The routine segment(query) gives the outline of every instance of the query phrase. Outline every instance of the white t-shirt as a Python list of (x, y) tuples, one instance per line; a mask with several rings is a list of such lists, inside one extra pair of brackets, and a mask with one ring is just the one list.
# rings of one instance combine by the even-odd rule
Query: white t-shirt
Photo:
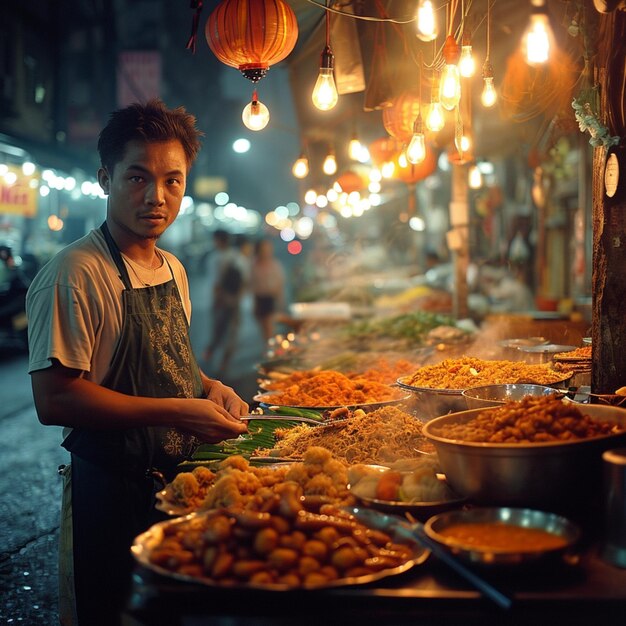
[[(30, 285), (26, 301), (26, 309), (29, 322), (29, 373), (49, 367), (56, 358), (63, 366), (83, 371), (85, 379), (100, 384), (107, 373), (122, 330), (122, 294), (124, 287), (101, 231), (97, 228), (62, 250), (42, 268)], [(170, 266), (179, 290), (188, 323), (191, 317), (191, 304), (187, 276), (182, 265), (174, 255), (159, 248), (158, 253), (166, 260), (155, 273), (153, 285), (171, 280)], [(143, 286), (130, 265), (125, 260), (132, 286), (137, 289)]]

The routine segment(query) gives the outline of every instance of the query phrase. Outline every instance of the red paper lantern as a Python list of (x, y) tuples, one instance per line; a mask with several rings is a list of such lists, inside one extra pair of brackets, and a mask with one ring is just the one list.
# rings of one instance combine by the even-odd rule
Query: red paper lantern
[(209, 47), (218, 59), (226, 65), (238, 68), (245, 77), (252, 81), (256, 82), (265, 76), (270, 66), (286, 58), (294, 48), (298, 35), (298, 28), (295, 13), (287, 3), (282, 0), (222, 0), (209, 16), (205, 26), (205, 34)]
[(350, 193), (354, 191), (359, 191), (367, 187), (367, 178), (355, 171), (351, 170), (347, 170), (340, 175), (337, 179), (337, 181), (343, 192)]
[(382, 120), (386, 131), (393, 137), (402, 142), (409, 141), (413, 133), (413, 125), (420, 111), (420, 99), (417, 91), (405, 91), (395, 98), (391, 107), (384, 109), (382, 115)]
[(370, 144), (369, 149), (371, 159), (374, 164), (379, 167), (385, 163), (391, 161), (399, 155), (401, 147), (395, 139), (389, 136), (385, 136), (375, 140)]

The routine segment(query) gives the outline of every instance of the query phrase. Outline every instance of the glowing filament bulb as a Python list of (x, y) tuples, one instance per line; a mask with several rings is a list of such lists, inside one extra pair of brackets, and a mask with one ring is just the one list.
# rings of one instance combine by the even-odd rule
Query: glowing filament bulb
[(468, 153), (471, 148), (471, 141), (469, 137), (465, 135), (461, 135), (460, 137), (455, 137), (455, 145), (457, 149), (460, 154)]
[(482, 175), (478, 166), (474, 165), (469, 169), (468, 176), (468, 184), (471, 189), (479, 189), (482, 185)]
[(266, 127), (269, 122), (270, 116), (268, 108), (262, 103), (258, 99), (257, 91), (255, 90), (252, 97), (252, 101), (245, 106), (242, 113), (242, 120), (244, 125), (249, 129), (253, 131), (259, 131)]
[(381, 168), (381, 174), (383, 178), (388, 179), (392, 177), (394, 173), (395, 169), (395, 165), (394, 165), (393, 161), (384, 162)]
[(431, 0), (419, 0), (417, 11), (417, 36), (421, 41), (428, 42), (433, 40), (437, 37), (438, 31), (434, 8)]
[(425, 138), (424, 136), (422, 119), (421, 114), (415, 119), (413, 130), (413, 134), (406, 151), (407, 160), (412, 164), (417, 164), (424, 161), (426, 154)]
[(348, 148), (348, 152), (350, 159), (355, 161), (359, 161), (361, 156), (363, 147), (361, 143), (357, 137), (354, 137), (350, 140)]
[(322, 169), (324, 173), (328, 175), (334, 175), (337, 171), (337, 164), (336, 159), (334, 153), (330, 152), (326, 157), (324, 161)]
[(294, 177), (301, 179), (306, 177), (309, 172), (309, 167), (308, 160), (305, 155), (301, 155), (294, 163), (292, 170)]
[(315, 107), (323, 111), (331, 110), (338, 102), (338, 94), (334, 77), (334, 56), (329, 46), (326, 46), (321, 56), (321, 62), (318, 77), (312, 93), (312, 101)]
[(407, 155), (408, 147), (405, 146), (403, 150), (401, 152), (398, 158), (398, 164), (401, 169), (404, 169), (408, 167), (409, 163)]
[(476, 68), (476, 64), (472, 52), (472, 45), (462, 45), (461, 58), (460, 56), (459, 66), (458, 64), (460, 75), (466, 78), (472, 77), (475, 73)]
[(536, 66), (546, 63), (549, 58), (550, 50), (553, 40), (553, 35), (548, 16), (546, 12), (544, 0), (532, 0), (533, 5), (529, 25), (524, 34), (522, 41), (522, 45), (525, 58), (528, 64), (532, 66)]
[(442, 74), (440, 86), (440, 102), (443, 107), (448, 110), (452, 110), (457, 106), (460, 101), (461, 94), (460, 77), (459, 71), (457, 65), (450, 65), (445, 66)]
[(449, 35), (446, 40), (443, 50), (443, 54), (445, 61), (445, 66), (441, 76), (439, 90), (439, 100), (442, 106), (448, 110), (453, 110), (460, 103), (461, 93), (460, 74), (458, 69), (459, 49), (453, 36)]
[(443, 110), (441, 105), (437, 100), (430, 103), (426, 119), (426, 125), (428, 129), (434, 132), (440, 131), (445, 126), (445, 120)]
[(488, 108), (492, 107), (495, 103), (497, 99), (497, 93), (493, 81), (494, 81), (493, 77), (485, 77), (483, 89), (481, 95), (481, 101), (484, 107)]

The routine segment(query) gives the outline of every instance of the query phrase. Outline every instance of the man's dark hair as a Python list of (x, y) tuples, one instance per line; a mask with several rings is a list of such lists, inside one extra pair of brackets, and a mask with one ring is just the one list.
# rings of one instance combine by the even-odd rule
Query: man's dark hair
[(180, 140), (185, 153), (188, 169), (192, 165), (200, 148), (200, 138), (203, 134), (196, 127), (196, 118), (182, 107), (169, 110), (161, 100), (153, 99), (144, 104), (135, 103), (111, 113), (109, 121), (99, 135), (98, 150), (102, 166), (113, 172), (115, 164), (122, 160), (128, 143), (136, 140), (147, 143)]

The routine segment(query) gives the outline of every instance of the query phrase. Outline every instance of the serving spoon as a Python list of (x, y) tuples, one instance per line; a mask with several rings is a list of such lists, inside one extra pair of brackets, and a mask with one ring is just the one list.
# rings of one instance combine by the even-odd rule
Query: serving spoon
[(445, 548), (430, 538), (426, 533), (422, 524), (410, 515), (411, 525), (407, 524), (400, 519), (364, 508), (359, 508), (352, 511), (354, 516), (371, 527), (386, 532), (392, 529), (397, 535), (412, 540), (416, 540), (425, 548), (431, 551), (438, 559), (442, 561), (499, 606), (504, 609), (510, 609), (513, 600), (507, 596), (488, 582), (467, 567), (457, 559)]

